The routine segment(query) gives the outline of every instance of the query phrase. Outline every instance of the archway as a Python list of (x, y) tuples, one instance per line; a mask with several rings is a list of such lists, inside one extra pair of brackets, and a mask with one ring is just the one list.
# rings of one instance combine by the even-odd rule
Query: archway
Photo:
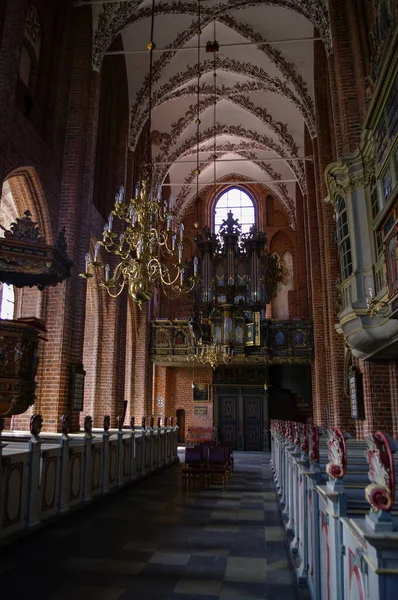
[[(11, 172), (4, 181), (1, 192), (0, 207), (0, 222), (1, 228), (0, 235), (4, 236), (4, 229), (10, 229), (11, 224), (24, 215), (25, 211), (29, 211), (32, 215), (32, 220), (37, 222), (39, 230), (42, 236), (49, 245), (53, 244), (53, 237), (47, 202), (36, 170), (31, 167), (21, 167)], [(9, 313), (7, 318), (34, 317), (47, 321), (47, 291), (40, 291), (36, 288), (26, 288), (14, 288), (14, 305), (13, 314)], [(36, 404), (27, 412), (12, 418), (10, 429), (28, 429), (29, 419), (32, 413), (40, 411), (41, 398), (43, 393), (41, 383), (44, 371), (44, 365), (45, 353), (52, 350), (45, 344), (39, 344), (39, 363), (37, 375), (37, 395)]]

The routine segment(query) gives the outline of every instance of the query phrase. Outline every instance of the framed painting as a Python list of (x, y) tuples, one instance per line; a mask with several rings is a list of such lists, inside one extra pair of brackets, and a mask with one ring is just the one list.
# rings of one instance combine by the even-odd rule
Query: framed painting
[(193, 401), (198, 402), (209, 402), (210, 399), (209, 394), (209, 384), (205, 383), (196, 383), (194, 384), (193, 393)]

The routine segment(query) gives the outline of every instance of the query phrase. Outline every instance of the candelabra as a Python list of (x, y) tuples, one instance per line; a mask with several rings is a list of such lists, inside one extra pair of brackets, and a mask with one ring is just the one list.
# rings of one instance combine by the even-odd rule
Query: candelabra
[(369, 294), (367, 298), (367, 313), (370, 317), (372, 319), (377, 316), (378, 317), (384, 317), (388, 315), (389, 309), (388, 303), (378, 300), (374, 297), (372, 288), (369, 287)]
[[(134, 198), (126, 202), (123, 186), (116, 195), (114, 207), (104, 228), (102, 241), (98, 241), (95, 246), (94, 260), (87, 253), (85, 272), (81, 275), (86, 278), (94, 276), (89, 267), (99, 269), (104, 267), (105, 275), (100, 284), (113, 297), (118, 297), (126, 287), (131, 298), (139, 305), (152, 299), (157, 285), (160, 285), (166, 294), (168, 289), (178, 293), (191, 291), (197, 282), (198, 259), (194, 256), (190, 263), (183, 261), (184, 236), (184, 227), (181, 223), (178, 232), (173, 229), (173, 200), (171, 195), (168, 202), (163, 200), (160, 187), (156, 200), (152, 197), (149, 184), (150, 179), (143, 179), (141, 187), (137, 184)], [(119, 261), (112, 274), (110, 264), (103, 265), (100, 259), (100, 247), (118, 257)], [(121, 221), (121, 233), (114, 232), (114, 216)]]
[(194, 360), (197, 360), (204, 365), (210, 365), (214, 371), (214, 369), (221, 364), (229, 364), (232, 359), (232, 351), (230, 347), (217, 342), (214, 338), (212, 344), (205, 344), (199, 347), (197, 355), (190, 357)]

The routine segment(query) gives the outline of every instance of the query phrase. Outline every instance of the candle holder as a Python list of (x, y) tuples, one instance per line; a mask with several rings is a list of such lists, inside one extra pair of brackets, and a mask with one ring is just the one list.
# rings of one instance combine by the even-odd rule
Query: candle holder
[(386, 317), (389, 312), (389, 307), (388, 303), (384, 301), (378, 300), (374, 297), (372, 288), (369, 287), (369, 294), (367, 297), (367, 309), (366, 313), (372, 319), (376, 317)]

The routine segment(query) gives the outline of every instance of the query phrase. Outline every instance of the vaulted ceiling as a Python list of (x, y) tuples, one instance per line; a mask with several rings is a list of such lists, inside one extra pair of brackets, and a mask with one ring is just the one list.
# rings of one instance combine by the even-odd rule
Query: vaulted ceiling
[[(232, 0), (155, 1), (154, 37), (155, 47), (153, 69), (152, 153), (156, 165), (154, 177), (157, 183), (162, 183), (168, 173), (176, 207), (181, 217), (196, 196), (198, 179), (200, 192), (215, 180), (235, 178), (263, 183), (279, 200), (288, 214), (293, 228), (295, 224), (296, 183), (305, 194), (304, 159), (304, 131), (306, 126), (311, 136), (315, 135), (313, 51), (313, 38), (323, 40), (326, 51), (330, 52), (330, 35), (326, 0)], [(148, 117), (148, 52), (146, 47), (150, 34), (152, 0), (113, 3), (100, 7), (94, 5), (94, 67), (99, 69), (104, 55), (109, 53), (109, 46), (118, 34), (122, 35), (128, 79), (130, 114), (129, 144), (134, 149)], [(206, 52), (206, 42), (215, 40), (219, 43), (219, 51), (215, 53)], [(200, 47), (198, 69), (198, 5), (200, 5)], [(200, 113), (199, 138), (196, 121), (198, 114), (198, 81)], [(196, 178), (197, 158), (201, 174)]]

